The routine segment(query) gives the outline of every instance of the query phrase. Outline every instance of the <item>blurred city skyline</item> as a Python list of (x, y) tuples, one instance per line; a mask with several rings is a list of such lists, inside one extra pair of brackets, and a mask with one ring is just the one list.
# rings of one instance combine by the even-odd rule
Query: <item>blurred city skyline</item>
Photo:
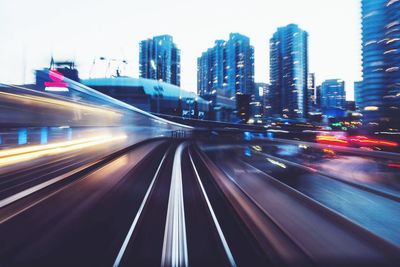
[[(48, 67), (52, 55), (57, 59), (71, 59), (76, 61), (82, 77), (87, 78), (93, 65), (93, 60), (102, 57), (128, 61), (123, 74), (138, 77), (139, 41), (161, 34), (170, 34), (181, 51), (181, 87), (196, 92), (197, 58), (218, 39), (226, 39), (230, 32), (238, 32), (250, 37), (250, 42), (255, 48), (255, 82), (269, 82), (269, 40), (278, 27), (294, 22), (309, 33), (309, 71), (316, 73), (317, 85), (326, 79), (343, 79), (346, 83), (347, 99), (353, 99), (353, 82), (361, 79), (361, 45), (360, 4), (358, 0), (325, 0), (245, 1), (184, 1), (180, 0), (168, 1), (135, 2), (122, 0), (114, 1), (97, 1), (91, 0), (83, 2), (72, 0), (65, 3), (46, 0), (22, 3), (22, 0), (0, 0), (0, 34), (3, 40), (0, 44), (0, 59), (1, 63), (0, 82), (9, 83), (29, 82), (33, 80), (33, 69)], [(92, 76), (105, 76), (107, 61), (97, 61)]]

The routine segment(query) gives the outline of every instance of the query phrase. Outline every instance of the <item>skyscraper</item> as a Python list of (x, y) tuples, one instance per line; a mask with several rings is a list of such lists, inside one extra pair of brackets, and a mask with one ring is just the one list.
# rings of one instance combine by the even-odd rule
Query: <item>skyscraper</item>
[(345, 83), (343, 80), (335, 79), (330, 79), (332, 80), (327, 80), (322, 83), (321, 88), (321, 108), (325, 111), (329, 109), (346, 109), (346, 100), (345, 87)]
[(212, 48), (211, 60), (212, 64), (211, 68), (212, 86), (214, 89), (218, 88), (223, 89), (226, 84), (227, 79), (226, 58), (226, 42), (223, 40), (217, 40), (213, 49)]
[(270, 40), (270, 68), (271, 98), (272, 112), (283, 117), (296, 118), (306, 117), (308, 112), (308, 101), (307, 97), (308, 77), (308, 33), (294, 24), (290, 24), (285, 27), (279, 27)]
[(316, 86), (315, 95), (316, 96), (315, 103), (316, 103), (315, 105), (317, 110), (320, 110), (321, 108), (321, 85), (317, 85), (319, 86)]
[(247, 121), (250, 116), (250, 103), (254, 89), (254, 48), (250, 44), (249, 38), (238, 33), (231, 33), (228, 41), (220, 40), (215, 41), (214, 47), (210, 48), (199, 57), (197, 61), (197, 80), (198, 94), (211, 101), (217, 110), (222, 110), (225, 114), (221, 117), (230, 118), (228, 113), (232, 112), (232, 103), (242, 121)]
[(222, 40), (217, 40), (214, 47), (210, 48), (199, 57), (197, 61), (197, 79), (198, 95), (204, 96), (211, 95), (212, 93), (222, 89), (226, 87), (227, 76), (226, 59), (226, 52), (225, 48), (226, 42)]
[(362, 53), (363, 81), (360, 93), (361, 102), (364, 124), (371, 126), (376, 126), (382, 128), (395, 128), (400, 129), (400, 27), (400, 1), (396, 0), (362, 0)]
[(231, 33), (228, 41), (219, 40), (215, 41), (214, 47), (210, 48), (198, 58), (198, 91), (200, 95), (205, 94), (209, 94), (218, 89), (223, 89), (225, 97), (233, 97), (237, 94), (252, 94), (254, 86), (254, 48), (250, 44), (249, 38), (238, 33)]
[(168, 35), (160, 35), (140, 42), (139, 69), (139, 75), (141, 78), (145, 78), (158, 80), (179, 86), (180, 86), (180, 52), (173, 40), (172, 36)]
[(251, 95), (253, 91), (254, 85), (254, 48), (250, 44), (250, 39), (247, 37), (238, 33), (230, 33), (229, 39), (226, 43), (226, 57), (227, 79), (227, 90), (232, 94), (247, 94)]
[(208, 51), (202, 53), (202, 54), (197, 60), (197, 91), (198, 95), (203, 96), (211, 95), (212, 89), (212, 85), (211, 70), (212, 66), (210, 52), (211, 54), (211, 49), (206, 50)]
[(309, 112), (311, 112), (315, 110), (316, 104), (316, 90), (315, 77), (315, 73), (309, 73), (308, 76), (307, 93), (308, 111)]
[(362, 93), (362, 81), (357, 81), (359, 82), (354, 82), (354, 95), (356, 108), (359, 110), (363, 110), (363, 106), (362, 105), (363, 103), (361, 95)]

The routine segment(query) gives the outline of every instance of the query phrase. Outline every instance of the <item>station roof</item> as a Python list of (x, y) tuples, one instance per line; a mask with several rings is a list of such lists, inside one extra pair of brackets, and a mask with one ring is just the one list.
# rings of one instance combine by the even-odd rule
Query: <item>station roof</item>
[(172, 98), (193, 99), (197, 98), (199, 103), (207, 103), (207, 101), (197, 95), (196, 93), (185, 90), (177, 86), (163, 82), (155, 80), (140, 78), (125, 77), (121, 77), (103, 78), (97, 78), (91, 79), (81, 80), (81, 83), (89, 87), (93, 87), (100, 86), (104, 87), (108, 86), (113, 87), (142, 87), (147, 95), (156, 95), (160, 93), (165, 97)]

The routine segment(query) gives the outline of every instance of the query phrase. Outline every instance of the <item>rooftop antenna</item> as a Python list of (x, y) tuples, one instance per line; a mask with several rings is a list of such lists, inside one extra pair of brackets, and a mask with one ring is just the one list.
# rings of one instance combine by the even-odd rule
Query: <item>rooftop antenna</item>
[(75, 68), (76, 54), (76, 47), (74, 50), (73, 58), (72, 62), (71, 67), (73, 70)]
[(49, 69), (52, 69), (53, 68), (55, 63), (54, 60), (53, 53), (51, 56), (50, 66)]

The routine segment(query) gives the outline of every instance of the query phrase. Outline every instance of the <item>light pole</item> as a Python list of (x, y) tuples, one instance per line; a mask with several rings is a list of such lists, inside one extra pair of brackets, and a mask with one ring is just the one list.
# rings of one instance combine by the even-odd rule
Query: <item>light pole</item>
[[(94, 57), (93, 62), (89, 73), (89, 77), (91, 80), (92, 76), (94, 67), (96, 63), (96, 61), (106, 61), (107, 66), (104, 77), (106, 78), (111, 66), (111, 62), (117, 62), (125, 64), (124, 67), (129, 63), (124, 59), (107, 58), (102, 56), (103, 57), (95, 58)], [(120, 65), (118, 65), (118, 67), (116, 71), (116, 76), (120, 76)]]

